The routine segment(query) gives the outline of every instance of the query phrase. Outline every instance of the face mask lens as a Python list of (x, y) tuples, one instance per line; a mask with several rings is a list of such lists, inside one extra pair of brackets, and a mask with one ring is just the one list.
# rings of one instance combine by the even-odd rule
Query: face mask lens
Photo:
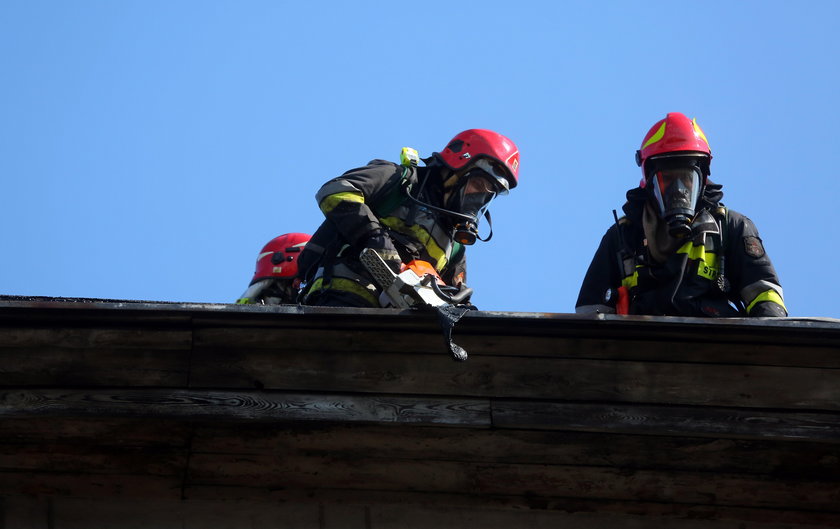
[(498, 194), (503, 195), (508, 193), (509, 189), (508, 170), (501, 164), (493, 160), (485, 158), (480, 158), (475, 162), (475, 166), (483, 171), (492, 179), (495, 184), (495, 189)]
[(464, 186), (464, 195), (473, 194), (495, 194), (496, 188), (494, 184), (487, 176), (481, 174), (474, 176), (470, 176)]
[(701, 169), (696, 165), (687, 165), (678, 161), (679, 165), (666, 161), (656, 169), (651, 178), (653, 198), (658, 210), (659, 216), (667, 223), (669, 235), (678, 238), (684, 238), (691, 234), (690, 224), (698, 205), (701, 188)]
[(463, 244), (469, 245), (474, 243), (478, 235), (477, 227), (480, 219), (485, 213), (490, 203), (497, 194), (497, 187), (493, 178), (482, 170), (474, 170), (466, 175), (466, 179), (455, 197), (456, 201), (452, 208), (471, 220), (461, 219), (455, 224), (455, 239)]
[(700, 176), (697, 168), (664, 169), (653, 174), (654, 195), (661, 214), (664, 217), (677, 213), (688, 215), (693, 215), (698, 200), (700, 187)]
[(459, 209), (461, 213), (474, 217), (476, 224), (497, 193), (494, 181), (484, 174), (469, 175), (460, 193), (460, 205)]

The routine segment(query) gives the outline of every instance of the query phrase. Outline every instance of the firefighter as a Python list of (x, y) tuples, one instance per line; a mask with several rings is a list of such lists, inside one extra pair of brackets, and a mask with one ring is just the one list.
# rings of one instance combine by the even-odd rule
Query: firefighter
[(312, 236), (302, 233), (289, 233), (274, 238), (264, 246), (257, 257), (255, 273), (248, 288), (236, 302), (236, 304), (260, 304), (264, 305), (295, 304), (297, 300), (300, 281), (298, 277), (298, 259), (303, 249)]
[(421, 160), (414, 149), (404, 147), (399, 164), (377, 159), (325, 183), (316, 194), (318, 205), (326, 218), (301, 256), (301, 267), (305, 282), (303, 303), (310, 305), (366, 307), (380, 307), (381, 292), (358, 258), (364, 248), (373, 249), (396, 274), (403, 264), (418, 259), (429, 262), (448, 286), (458, 287), (466, 281), (465, 246), (473, 244), (479, 237), (477, 228), (482, 215), (489, 219), (488, 206), (494, 197), (506, 193), (518, 184), (519, 152), (513, 141), (491, 130), (471, 129), (457, 134), (442, 151)]
[(706, 136), (696, 122), (679, 113), (669, 113), (649, 130), (636, 154), (636, 160), (643, 174), (639, 187), (629, 190), (623, 210), (625, 214), (620, 220), (614, 212), (616, 222), (605, 234), (584, 278), (576, 305), (576, 313), (606, 313), (709, 317), (785, 317), (787, 313), (779, 280), (755, 226), (749, 218), (724, 206), (722, 186), (709, 180), (711, 153)]

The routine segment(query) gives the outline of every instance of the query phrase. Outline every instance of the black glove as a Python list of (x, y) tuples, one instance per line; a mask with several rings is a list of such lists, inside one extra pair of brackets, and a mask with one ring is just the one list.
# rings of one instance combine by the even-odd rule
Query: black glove
[(763, 301), (765, 302), (758, 303), (750, 312), (749, 316), (754, 317), (786, 317), (787, 314), (782, 306), (770, 301)]
[(380, 231), (369, 237), (364, 246), (373, 250), (380, 256), (394, 273), (399, 274), (402, 263), (400, 257), (393, 244), (393, 242), (389, 236), (383, 232)]

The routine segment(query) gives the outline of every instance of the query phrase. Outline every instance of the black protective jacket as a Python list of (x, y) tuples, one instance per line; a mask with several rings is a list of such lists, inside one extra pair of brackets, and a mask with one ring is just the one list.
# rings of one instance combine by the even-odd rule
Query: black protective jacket
[(432, 205), (441, 205), (443, 194), (439, 180), (429, 167), (409, 167), (382, 160), (372, 160), (368, 165), (351, 170), (323, 185), (315, 196), (326, 218), (302, 252), (299, 265), (306, 287), (303, 300), (305, 304), (321, 304), (378, 307), (380, 291), (357, 257), (371, 236), (383, 232), (392, 240), (402, 262), (407, 263), (415, 259), (429, 261), (448, 285), (456, 286), (466, 280), (466, 262), (464, 248), (453, 240), (451, 222), (446, 215), (421, 206), (409, 198), (408, 192)]
[(629, 314), (724, 317), (755, 316), (787, 316), (782, 289), (773, 266), (765, 251), (757, 230), (751, 220), (738, 212), (725, 208), (720, 202), (723, 196), (720, 185), (709, 182), (704, 191), (701, 209), (718, 227), (712, 232), (696, 230), (691, 237), (662, 263), (657, 263), (650, 257), (641, 218), (647, 198), (645, 190), (638, 188), (628, 191), (623, 217), (605, 234), (584, 278), (576, 305), (576, 313), (615, 313), (619, 297), (626, 294), (629, 299)]

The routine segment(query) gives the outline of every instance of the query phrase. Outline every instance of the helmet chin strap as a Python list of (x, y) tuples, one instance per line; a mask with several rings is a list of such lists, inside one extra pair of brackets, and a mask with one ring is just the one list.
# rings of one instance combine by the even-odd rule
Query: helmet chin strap
[[(475, 217), (434, 205), (420, 199), (420, 197), (431, 175), (427, 175), (420, 184), (420, 188), (417, 193), (417, 196), (412, 195), (410, 187), (406, 189), (406, 194), (411, 201), (418, 205), (447, 215), (451, 217), (462, 221), (466, 221), (468, 226), (474, 222), (477, 224), (477, 219)], [(493, 236), (492, 221), (489, 210), (485, 210), (484, 216), (487, 220), (490, 231), (489, 235), (485, 238), (481, 238), (478, 234), (476, 225), (474, 238), (483, 242), (488, 242)], [(455, 172), (450, 172), (445, 175), (441, 175), (441, 180), (451, 178)], [(428, 168), (428, 161), (424, 160), (427, 164)], [(471, 242), (466, 244), (473, 244)]]
[(485, 219), (486, 218), (490, 232), (486, 239), (484, 239), (477, 235), (477, 239), (483, 242), (487, 242), (491, 239), (493, 235), (492, 222), (489, 210), (486, 210), (484, 214)]
[(417, 196), (411, 195), (411, 189), (406, 189), (406, 193), (409, 199), (415, 203), (426, 208), (446, 214), (450, 216), (470, 222), (474, 220), (472, 216), (434, 205), (420, 199), (419, 196), (421, 196), (427, 182), (430, 178), (430, 175), (427, 175), (420, 184), (420, 188), (418, 191)]

